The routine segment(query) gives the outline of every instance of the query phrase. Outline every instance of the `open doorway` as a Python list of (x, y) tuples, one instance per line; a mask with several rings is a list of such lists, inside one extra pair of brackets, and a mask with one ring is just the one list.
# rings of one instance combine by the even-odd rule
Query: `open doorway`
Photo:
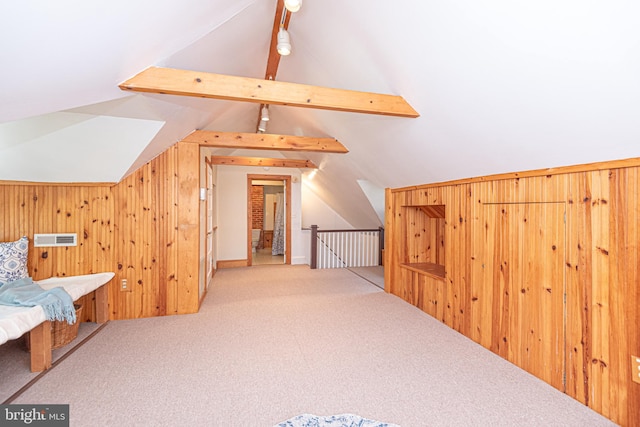
[(247, 253), (248, 265), (273, 264), (290, 264), (291, 244), (291, 177), (282, 175), (248, 175), (247, 186), (248, 201), (247, 224)]

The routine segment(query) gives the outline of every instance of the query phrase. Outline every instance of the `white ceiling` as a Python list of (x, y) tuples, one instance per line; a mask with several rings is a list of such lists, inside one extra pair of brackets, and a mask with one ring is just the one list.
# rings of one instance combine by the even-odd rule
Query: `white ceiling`
[[(306, 0), (289, 25), (294, 52), (281, 60), (277, 80), (402, 96), (422, 115), (412, 119), (272, 106), (268, 133), (337, 137), (350, 151), (347, 155), (282, 153), (291, 158), (309, 158), (321, 167), (313, 181), (314, 191), (355, 227), (375, 227), (381, 222), (359, 182), (369, 190), (403, 186), (482, 175), (634, 157), (640, 157), (640, 3), (636, 1), (539, 0), (534, 2), (456, 0), (452, 1), (412, 0), (398, 3), (376, 0)], [(0, 24), (0, 180), (116, 182), (195, 129), (254, 133), (258, 112), (257, 104), (122, 92), (117, 85), (146, 68), (155, 65), (259, 78), (264, 76), (276, 0), (113, 0), (98, 3), (76, 0), (3, 1)]]

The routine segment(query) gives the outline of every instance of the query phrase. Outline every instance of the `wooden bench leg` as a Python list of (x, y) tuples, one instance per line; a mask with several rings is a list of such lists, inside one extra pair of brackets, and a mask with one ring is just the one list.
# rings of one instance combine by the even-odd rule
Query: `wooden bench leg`
[(45, 321), (30, 331), (31, 366), (31, 372), (41, 372), (51, 367), (52, 363), (52, 348), (51, 325), (51, 321)]
[(105, 284), (95, 290), (95, 301), (96, 319), (96, 323), (100, 324), (109, 321), (108, 302), (108, 290), (106, 284)]

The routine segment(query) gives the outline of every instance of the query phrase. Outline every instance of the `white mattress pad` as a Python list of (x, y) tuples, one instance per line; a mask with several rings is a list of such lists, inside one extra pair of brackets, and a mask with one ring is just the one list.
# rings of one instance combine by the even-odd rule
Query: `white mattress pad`
[[(18, 338), (35, 327), (47, 319), (41, 306), (29, 307), (19, 307), (0, 305), (0, 345), (10, 340)], [(91, 292), (110, 281), (116, 275), (112, 272), (104, 272), (104, 273), (64, 277), (54, 277), (38, 281), (35, 281), (44, 289), (49, 289), (57, 287), (62, 287), (67, 291), (74, 301)]]

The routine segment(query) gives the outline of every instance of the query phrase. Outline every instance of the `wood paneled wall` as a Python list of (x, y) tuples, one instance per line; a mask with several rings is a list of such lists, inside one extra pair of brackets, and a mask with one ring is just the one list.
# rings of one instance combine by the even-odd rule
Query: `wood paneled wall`
[[(391, 190), (387, 190), (385, 283), (387, 291), (397, 295), (487, 348), (535, 375), (619, 424), (630, 426), (640, 425), (640, 384), (632, 382), (631, 355), (640, 356), (640, 293), (638, 289), (640, 269), (639, 235), (640, 211), (640, 158), (625, 161), (475, 179)], [(445, 275), (439, 278), (400, 266), (415, 255), (411, 241), (420, 239), (421, 229), (413, 227), (406, 206), (445, 205), (444, 261)]]
[[(36, 280), (57, 276), (68, 276), (113, 270), (109, 261), (114, 255), (112, 226), (113, 200), (109, 186), (86, 186), (70, 187), (46, 185), (0, 185), (0, 241), (13, 241), (25, 235), (29, 237), (30, 241), (28, 264), (30, 275)], [(55, 233), (64, 233), (69, 232), (78, 233), (78, 247), (33, 247), (33, 233)], [(93, 298), (84, 298), (83, 303), (86, 307), (83, 311), (84, 320), (94, 320)]]
[[(197, 144), (178, 143), (115, 185), (70, 185), (3, 182), (0, 186), (0, 241), (11, 241), (25, 235), (30, 238), (29, 259), (28, 263), (31, 276), (36, 280), (54, 276), (71, 276), (112, 270), (116, 275), (109, 285), (109, 301), (110, 319), (127, 319), (197, 312), (198, 308), (199, 199), (199, 148)], [(33, 233), (78, 233), (78, 247), (33, 248)], [(127, 279), (129, 291), (121, 291), (121, 279)], [(91, 298), (85, 298), (86, 304), (92, 304)]]

